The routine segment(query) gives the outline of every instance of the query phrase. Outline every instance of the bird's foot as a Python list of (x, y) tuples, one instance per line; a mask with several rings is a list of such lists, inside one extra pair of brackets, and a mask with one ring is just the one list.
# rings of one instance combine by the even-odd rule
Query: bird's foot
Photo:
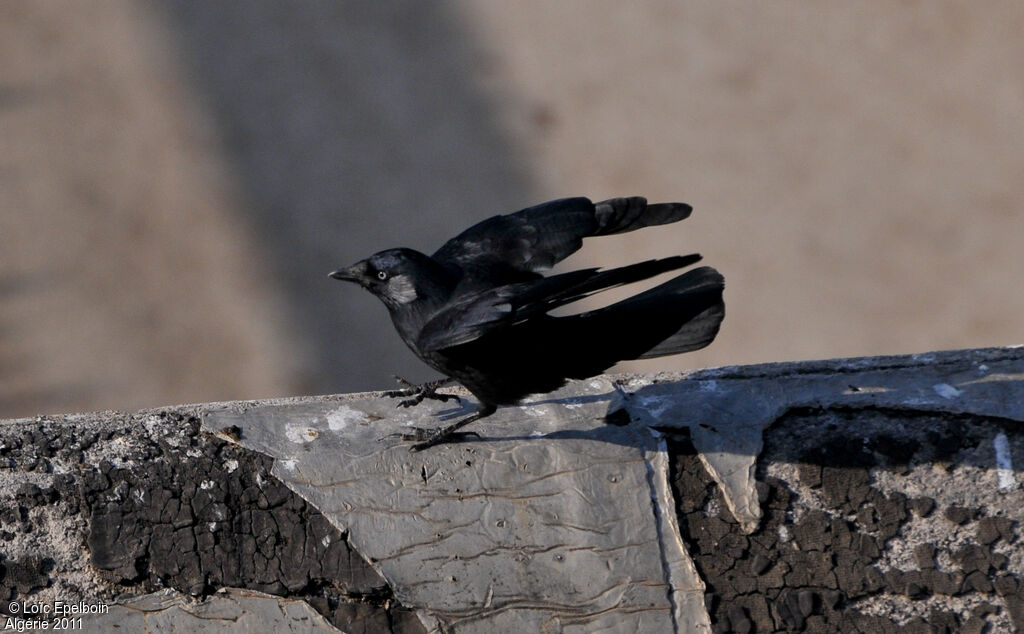
[(454, 400), (461, 403), (461, 399), (457, 395), (437, 393), (436, 389), (451, 382), (452, 378), (445, 378), (418, 385), (413, 384), (399, 376), (395, 376), (396, 381), (400, 384), (406, 386), (402, 389), (383, 392), (384, 397), (395, 398), (413, 397), (399, 402), (398, 407), (412, 407), (427, 399), (436, 400), (443, 402)]
[(441, 444), (452, 442), (458, 442), (472, 435), (479, 438), (479, 434), (475, 432), (458, 432), (454, 429), (449, 428), (437, 429), (424, 429), (413, 427), (410, 432), (390, 434), (380, 440), (397, 437), (405, 441), (416, 441), (418, 442), (409, 449), (412, 451), (418, 451)]
[(441, 444), (458, 442), (466, 438), (470, 435), (480, 437), (476, 432), (457, 432), (457, 428), (448, 427), (440, 429), (433, 429), (411, 428), (411, 432), (398, 434), (392, 434), (392, 436), (397, 436), (406, 441), (416, 441), (416, 443), (410, 447), (410, 451), (417, 452)]
[(496, 410), (496, 406), (492, 404), (481, 404), (480, 408), (474, 413), (450, 425), (439, 430), (427, 430), (419, 428), (410, 428), (411, 432), (391, 434), (387, 437), (397, 436), (406, 441), (418, 441), (409, 449), (414, 453), (440, 444), (462, 440), (470, 435), (479, 436), (476, 432), (464, 432), (456, 434), (458, 430), (473, 422), (490, 415)]
[(425, 430), (414, 427), (412, 433), (400, 434), (404, 440), (419, 441), (409, 449), (414, 453), (437, 445), (461, 440), (470, 435), (479, 436), (476, 432), (469, 432), (455, 433), (460, 429), (473, 422), (488, 416), (494, 412), (496, 408), (492, 405), (482, 405), (475, 413), (439, 430)]

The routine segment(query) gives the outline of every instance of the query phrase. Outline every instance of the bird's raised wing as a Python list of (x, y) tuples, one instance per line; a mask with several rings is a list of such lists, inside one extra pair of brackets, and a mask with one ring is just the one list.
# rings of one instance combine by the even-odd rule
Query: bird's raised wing
[(470, 342), (492, 332), (530, 319), (600, 291), (649, 278), (658, 274), (687, 266), (701, 260), (698, 254), (647, 261), (603, 271), (595, 268), (570, 272), (530, 281), (500, 286), (461, 296), (453, 301), (424, 325), (417, 339), (417, 347), (424, 351), (435, 351)]
[(498, 285), (536, 279), (540, 272), (548, 269), (580, 248), (585, 237), (627, 232), (644, 227), (674, 222), (688, 217), (692, 207), (683, 203), (666, 203), (649, 205), (643, 197), (614, 198), (594, 204), (587, 198), (577, 197), (551, 201), (510, 214), (492, 217), (469, 228), (443, 245), (432, 257), (442, 263), (456, 265), (476, 281)]

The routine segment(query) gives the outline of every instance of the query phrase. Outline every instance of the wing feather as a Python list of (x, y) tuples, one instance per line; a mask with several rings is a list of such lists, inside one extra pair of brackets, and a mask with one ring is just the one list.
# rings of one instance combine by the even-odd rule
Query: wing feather
[(527, 320), (601, 291), (652, 277), (658, 274), (688, 266), (700, 260), (700, 255), (692, 254), (642, 262), (607, 270), (587, 269), (565, 273), (527, 282), (505, 285), (458, 297), (424, 325), (417, 340), (417, 346), (424, 351), (433, 351), (467, 343), (491, 332)]
[(501, 272), (537, 273), (549, 269), (555, 264), (580, 248), (583, 237), (593, 234), (596, 224), (591, 201), (585, 198), (567, 198), (544, 203), (512, 214), (495, 216), (476, 224), (444, 244), (432, 257), (437, 261), (454, 264), (471, 273), (482, 273), (489, 269)]
[(616, 198), (594, 203), (583, 196), (551, 201), (510, 214), (491, 217), (469, 228), (443, 245), (432, 257), (441, 264), (458, 266), (473, 282), (470, 286), (493, 286), (537, 279), (540, 274), (579, 249), (585, 237), (624, 233), (645, 227), (675, 222), (689, 216), (693, 208), (684, 203), (668, 203), (650, 204), (642, 197)]

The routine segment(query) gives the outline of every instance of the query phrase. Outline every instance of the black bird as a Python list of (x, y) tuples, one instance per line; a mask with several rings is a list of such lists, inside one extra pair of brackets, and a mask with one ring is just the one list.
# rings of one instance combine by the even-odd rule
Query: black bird
[(548, 312), (597, 292), (688, 266), (702, 259), (696, 254), (656, 259), (607, 270), (592, 268), (544, 277), (540, 274), (582, 247), (582, 238), (621, 233), (683, 220), (693, 209), (685, 203), (648, 204), (643, 197), (616, 198), (594, 204), (585, 197), (560, 199), (482, 221), (447, 242), (431, 256), (406, 248), (388, 249), (329, 275), (334, 278), (358, 283), (384, 302), (400, 336), (418, 357), (448, 378), (418, 388), (388, 394), (416, 396), (401, 405), (413, 405), (427, 398), (455, 398), (434, 392), (434, 388), (454, 379), (462, 384), (480, 401), (476, 413), (436, 432), (421, 430), (404, 438), (421, 441), (412, 448), (417, 451), (449, 440), (457, 429), (493, 413), (499, 405), (515, 404), (529, 394), (549, 392), (563, 385), (567, 379), (583, 379), (599, 374), (620, 361), (670, 355), (704, 348), (715, 338), (724, 315), (723, 277), (712, 267), (695, 268), (656, 287), (602, 308), (568, 316), (551, 316)]

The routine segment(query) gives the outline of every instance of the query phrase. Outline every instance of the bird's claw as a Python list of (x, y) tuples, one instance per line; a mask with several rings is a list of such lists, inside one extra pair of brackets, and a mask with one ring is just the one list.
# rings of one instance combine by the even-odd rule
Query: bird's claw
[(418, 386), (396, 375), (395, 380), (406, 387), (398, 390), (387, 391), (382, 394), (390, 398), (400, 398), (410, 396), (414, 397), (399, 402), (397, 407), (413, 407), (428, 399), (444, 402), (454, 400), (461, 404), (461, 400), (457, 395), (437, 393), (436, 389), (450, 382), (451, 378), (428, 382)]
[(457, 432), (448, 428), (436, 429), (425, 429), (413, 427), (409, 432), (388, 434), (385, 438), (390, 438), (397, 437), (404, 441), (414, 441), (417, 443), (410, 447), (410, 451), (417, 452), (441, 444), (452, 442), (457, 442), (471, 435), (475, 436), (479, 438), (479, 434), (475, 432)]
[[(410, 434), (403, 435), (403, 438), (407, 440), (418, 440), (420, 441), (410, 447), (410, 452), (418, 452), (440, 444), (452, 443), (460, 441), (472, 435), (480, 438), (479, 434), (473, 431), (467, 432), (456, 432), (453, 430), (444, 429), (422, 434)], [(425, 430), (416, 429), (417, 432), (424, 432)]]
[[(415, 394), (417, 395), (413, 398), (404, 400), (398, 403), (398, 407), (414, 407), (426, 399), (437, 400), (442, 402), (446, 402), (450, 400), (455, 400), (461, 404), (461, 399), (456, 395), (439, 393), (432, 389)], [(385, 394), (387, 397), (391, 394)]]
[(482, 403), (476, 412), (444, 428), (433, 430), (428, 430), (412, 427), (410, 432), (390, 434), (390, 437), (399, 436), (402, 440), (418, 442), (409, 449), (413, 452), (417, 452), (439, 444), (459, 441), (470, 435), (481, 437), (475, 432), (457, 432), (462, 428), (475, 421), (490, 415), (496, 410), (496, 405), (488, 403)]
[(392, 436), (397, 436), (405, 441), (423, 441), (427, 440), (437, 433), (437, 430), (432, 430), (413, 427), (410, 432), (392, 434)]
[(390, 438), (398, 438), (404, 441), (423, 441), (428, 439), (437, 433), (437, 430), (432, 430), (413, 427), (410, 432), (402, 433), (398, 432), (392, 433), (378, 439), (378, 441), (383, 441)]

